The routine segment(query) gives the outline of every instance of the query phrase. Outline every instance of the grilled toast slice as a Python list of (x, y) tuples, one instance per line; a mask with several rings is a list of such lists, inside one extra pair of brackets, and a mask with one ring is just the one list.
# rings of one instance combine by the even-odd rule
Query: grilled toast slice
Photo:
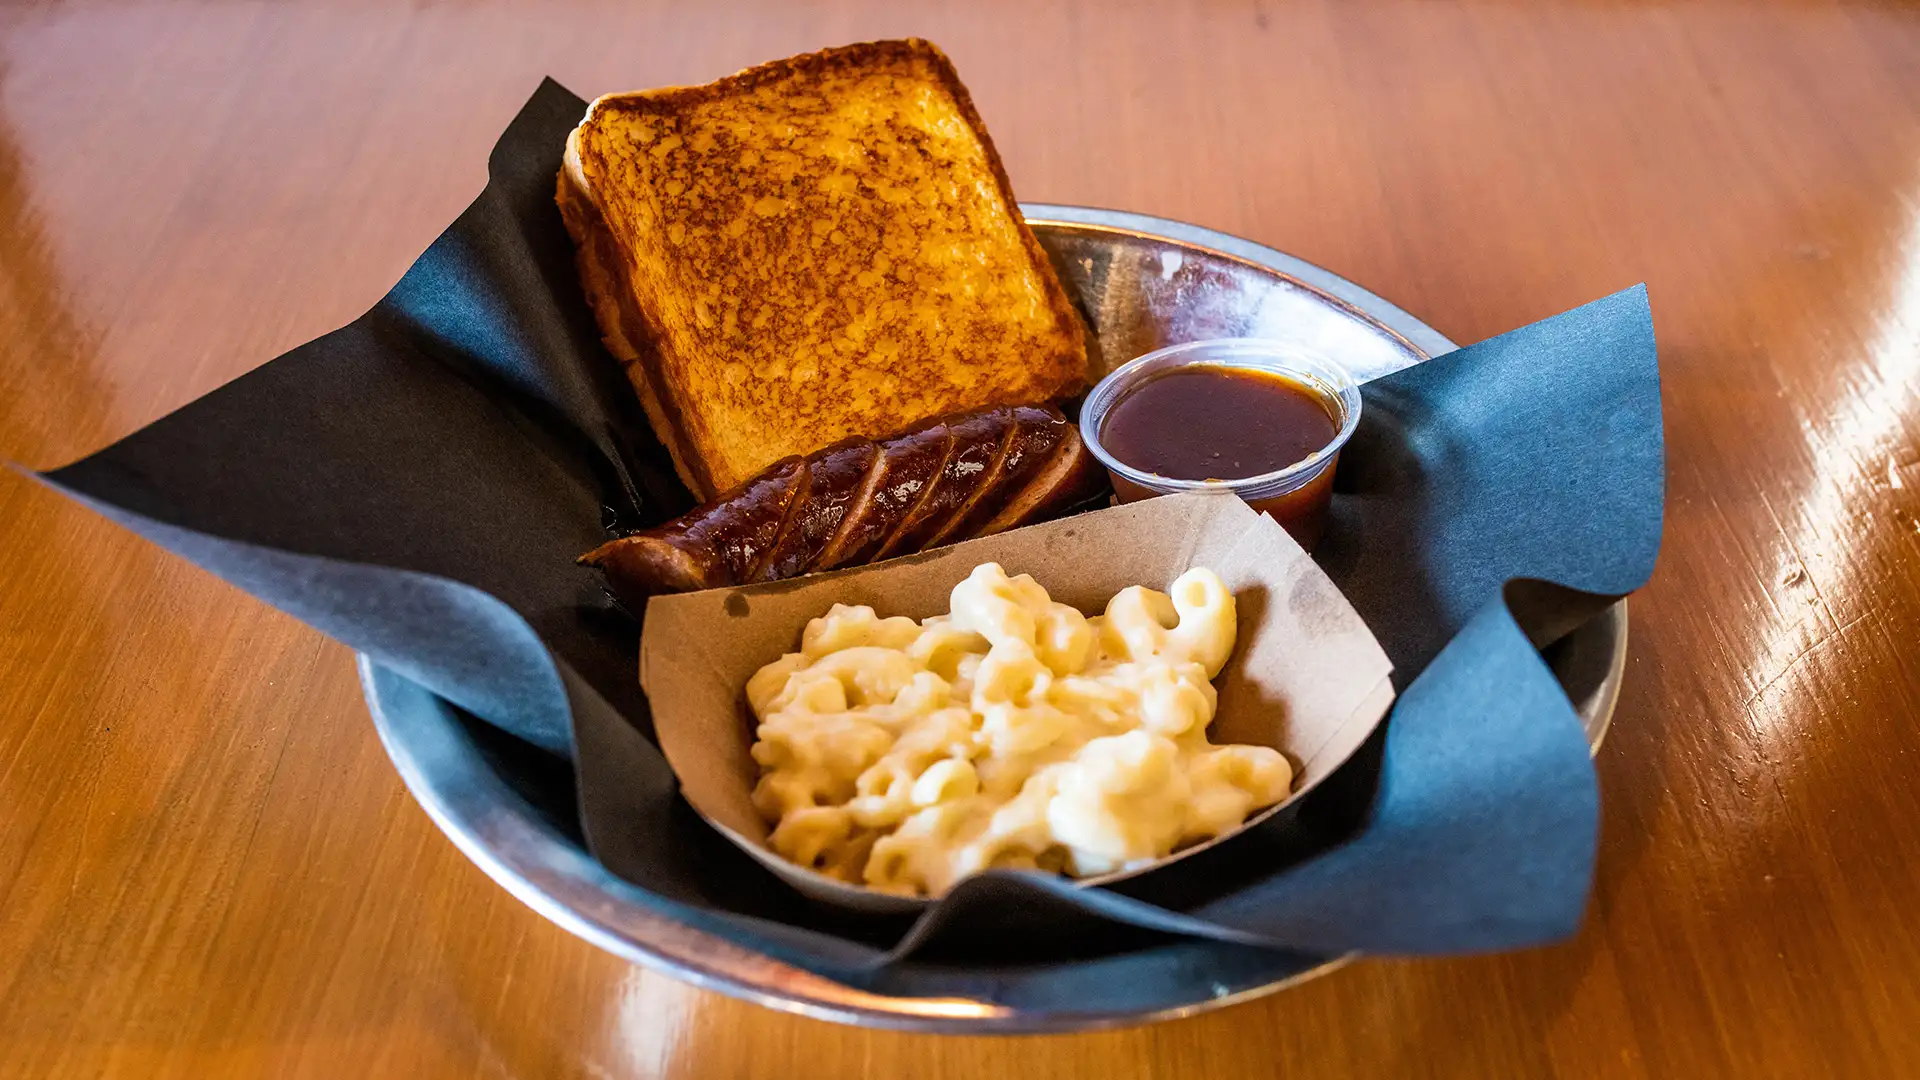
[(578, 248), (581, 276), (609, 347), (623, 364), (684, 482), (703, 500), (742, 483), (783, 457), (806, 454), (849, 437), (880, 437), (940, 415), (992, 405), (1036, 404), (1078, 390), (1087, 372), (1083, 327), (1048, 259), (1023, 220), (998, 157), (950, 61), (929, 42), (904, 40), (858, 44), (773, 62), (706, 85), (602, 96), (569, 139), (557, 200)]

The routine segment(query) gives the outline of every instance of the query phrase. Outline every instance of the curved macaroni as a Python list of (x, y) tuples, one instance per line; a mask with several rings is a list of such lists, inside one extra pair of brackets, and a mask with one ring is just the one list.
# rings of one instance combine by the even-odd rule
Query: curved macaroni
[(1213, 746), (1205, 737), (1217, 705), (1213, 684), (1235, 643), (1235, 600), (1215, 574), (1201, 567), (1181, 575), (1166, 594), (1138, 586), (1122, 590), (1096, 618), (1056, 602), (1027, 574), (1009, 578), (998, 564), (987, 563), (953, 589), (950, 614), (922, 620), (878, 617), (870, 607), (838, 605), (806, 626), (799, 649), (765, 666), (747, 682), (746, 697), (759, 723), (752, 755), (762, 770), (753, 803), (775, 826), (769, 843), (784, 858), (846, 881), (896, 893), (938, 896), (966, 875), (996, 868), (1036, 868), (1084, 876), (1135, 867), (1237, 827), (1251, 812), (1282, 800), (1292, 787), (1293, 769), (1279, 752), (1254, 745)]

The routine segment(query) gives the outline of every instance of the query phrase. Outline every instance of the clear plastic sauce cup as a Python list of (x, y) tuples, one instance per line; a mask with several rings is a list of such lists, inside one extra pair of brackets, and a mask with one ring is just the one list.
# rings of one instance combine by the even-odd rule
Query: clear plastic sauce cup
[(1093, 389), (1082, 406), (1080, 425), (1086, 445), (1106, 467), (1122, 503), (1173, 492), (1214, 489), (1235, 492), (1256, 509), (1268, 513), (1305, 547), (1312, 548), (1324, 530), (1339, 453), (1357, 426), (1362, 405), (1358, 385), (1339, 363), (1313, 350), (1282, 342), (1256, 339), (1222, 339), (1178, 344), (1139, 357), (1112, 372)]

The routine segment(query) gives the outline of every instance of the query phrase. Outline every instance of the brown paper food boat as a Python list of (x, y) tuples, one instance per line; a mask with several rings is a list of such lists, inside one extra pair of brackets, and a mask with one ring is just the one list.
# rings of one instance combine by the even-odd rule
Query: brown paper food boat
[[(1296, 769), (1290, 797), (1252, 816), (1242, 828), (1269, 817), (1305, 794), (1345, 762), (1382, 720), (1393, 698), (1390, 663), (1374, 637), (1331, 580), (1281, 527), (1231, 494), (1194, 493), (1169, 496), (1088, 513), (879, 564), (770, 584), (655, 597), (647, 604), (639, 671), (662, 747), (688, 801), (705, 820), (803, 894), (835, 905), (873, 912), (912, 912), (932, 902), (851, 885), (788, 862), (766, 845), (770, 827), (750, 803), (759, 770), (749, 753), (755, 725), (744, 699), (745, 683), (762, 666), (797, 648), (804, 625), (836, 603), (872, 606), (880, 616), (924, 617), (949, 611), (950, 590), (982, 562), (999, 562), (1009, 575), (1030, 574), (1057, 600), (1093, 616), (1118, 592), (1136, 583), (1164, 591), (1189, 567), (1204, 566), (1216, 572), (1237, 600), (1238, 640), (1218, 679), (1218, 712), (1208, 736), (1213, 743), (1251, 743), (1279, 749)], [(1134, 876), (1222, 842), (1231, 832), (1139, 868), (1075, 880), (1091, 886)]]

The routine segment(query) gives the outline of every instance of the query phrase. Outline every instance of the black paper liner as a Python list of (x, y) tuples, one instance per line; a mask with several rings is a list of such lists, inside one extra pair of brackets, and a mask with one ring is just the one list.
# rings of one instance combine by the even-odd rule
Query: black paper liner
[(1316, 555), (1385, 645), (1403, 694), (1376, 740), (1311, 799), (1205, 854), (1105, 889), (1079, 889), (1045, 874), (994, 873), (967, 880), (915, 922), (849, 914), (807, 902), (693, 816), (655, 744), (636, 673), (638, 629), (571, 560), (620, 528), (665, 520), (690, 503), (591, 320), (552, 193), (566, 135), (585, 102), (548, 80), (495, 146), (487, 189), (366, 316), (271, 362), (82, 461), (45, 475), (44, 480), (518, 739), (492, 751), (555, 755), (574, 763), (581, 829), (595, 858), (690, 922), (796, 965), (861, 986), (885, 986), (888, 967), (910, 957), (918, 963), (1074, 962), (1180, 936), (1291, 954), (1484, 952), (1557, 940), (1577, 928), (1590, 885), (1598, 823), (1596, 784), (1579, 720), (1538, 650), (1647, 580), (1660, 541), (1664, 474), (1657, 359), (1644, 289), (1638, 287), (1367, 384), (1362, 425), (1342, 456), (1331, 526)]

